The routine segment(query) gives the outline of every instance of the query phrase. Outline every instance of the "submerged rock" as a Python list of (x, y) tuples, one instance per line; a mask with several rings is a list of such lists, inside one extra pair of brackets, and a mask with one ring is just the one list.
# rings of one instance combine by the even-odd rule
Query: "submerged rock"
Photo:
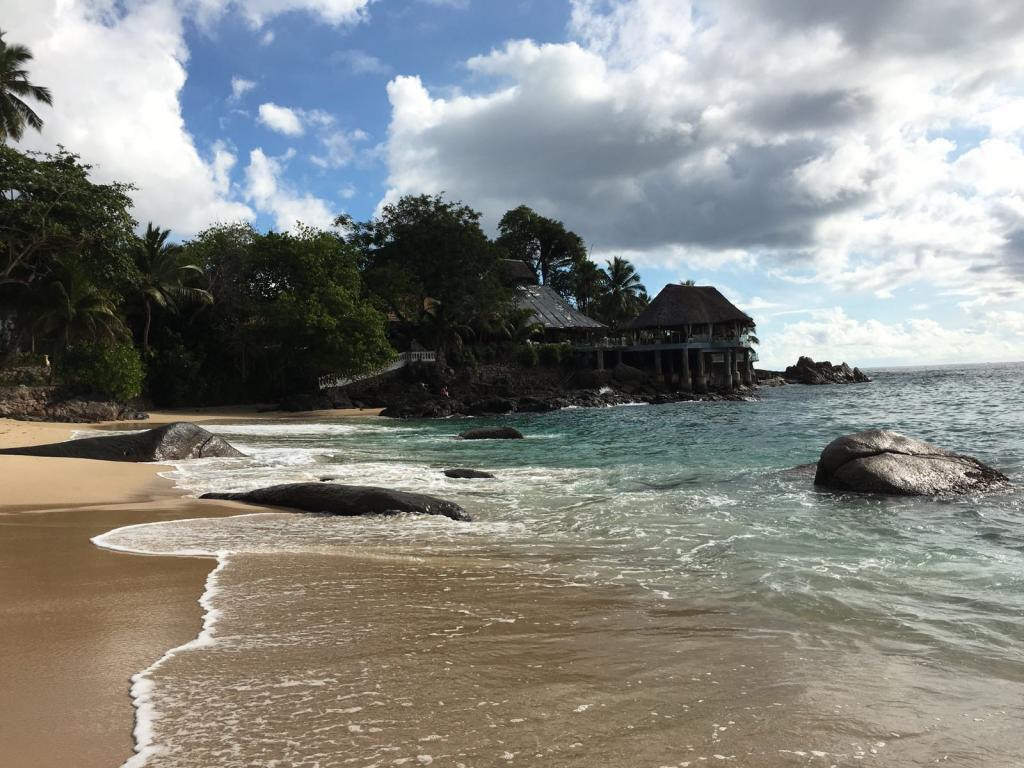
[(458, 436), (460, 439), (467, 440), (490, 439), (523, 439), (524, 436), (516, 429), (509, 427), (487, 427), (485, 428), (478, 428), (465, 431)]
[(459, 479), (492, 479), (496, 476), (492, 474), (484, 471), (462, 468), (444, 469), (444, 475), (450, 478)]
[(158, 462), (213, 457), (240, 457), (244, 455), (223, 439), (190, 422), (177, 422), (134, 434), (90, 437), (57, 443), (0, 450), (0, 454), (71, 458), (129, 462)]
[(471, 521), (470, 516), (457, 504), (428, 495), (398, 491), (370, 486), (355, 486), (316, 482), (278, 485), (246, 492), (232, 493), (205, 493), (199, 498), (232, 500), (251, 504), (292, 508), (304, 511), (341, 516), (392, 515), (402, 513), (440, 515), (459, 521)]
[(840, 437), (825, 447), (818, 462), (814, 481), (816, 485), (842, 490), (869, 493), (905, 495), (931, 495), (962, 494), (987, 491), (1006, 486), (1010, 482), (1005, 475), (977, 460), (889, 430), (871, 430)]

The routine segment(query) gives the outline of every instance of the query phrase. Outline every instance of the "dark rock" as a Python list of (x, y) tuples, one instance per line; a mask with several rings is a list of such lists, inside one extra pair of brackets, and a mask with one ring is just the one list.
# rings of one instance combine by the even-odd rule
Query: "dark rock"
[(505, 414), (513, 412), (516, 407), (516, 403), (511, 399), (500, 397), (492, 397), (474, 401), (468, 405), (469, 413), (473, 415), (490, 414)]
[(342, 516), (391, 515), (404, 513), (415, 514), (441, 515), (458, 521), (470, 521), (469, 515), (457, 504), (428, 495), (398, 491), (370, 486), (356, 486), (308, 482), (278, 485), (241, 493), (206, 493), (199, 498), (232, 500), (251, 504), (292, 508), (304, 511)]
[(124, 403), (96, 398), (72, 396), (56, 386), (13, 386), (0, 388), (0, 416), (19, 420), (73, 423), (90, 423), (110, 421), (147, 419), (148, 415), (135, 406)]
[(490, 473), (472, 469), (458, 468), (444, 469), (444, 475), (450, 478), (461, 479), (492, 479), (496, 476)]
[(647, 375), (643, 370), (621, 363), (620, 363), (615, 366), (613, 373), (614, 378), (620, 382), (638, 383), (647, 380)]
[(801, 356), (795, 366), (788, 366), (783, 375), (786, 382), (813, 385), (840, 383), (867, 383), (871, 380), (857, 368), (851, 369), (847, 363), (833, 366), (828, 360), (818, 363), (806, 356)]
[(486, 427), (468, 430), (460, 434), (459, 438), (465, 440), (494, 439), (523, 439), (523, 435), (516, 429), (509, 427)]
[(97, 436), (58, 443), (0, 450), (0, 454), (26, 455), (131, 462), (157, 462), (212, 457), (239, 457), (244, 455), (221, 438), (194, 424), (187, 422), (176, 422), (161, 427), (126, 435)]
[(523, 412), (540, 413), (553, 411), (563, 407), (561, 404), (561, 398), (557, 397), (546, 398), (529, 396), (527, 397), (521, 397), (516, 404), (516, 411)]
[(837, 438), (824, 449), (818, 462), (814, 481), (816, 485), (854, 492), (907, 495), (940, 495), (973, 493), (1003, 488), (1010, 482), (1006, 476), (975, 459), (887, 430), (871, 430)]

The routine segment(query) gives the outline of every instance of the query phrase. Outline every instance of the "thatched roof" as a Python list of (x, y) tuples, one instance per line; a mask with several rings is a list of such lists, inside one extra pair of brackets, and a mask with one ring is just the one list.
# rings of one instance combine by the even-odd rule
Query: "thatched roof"
[(709, 286), (688, 286), (671, 284), (666, 286), (644, 310), (627, 326), (632, 329), (659, 328), (670, 328), (688, 325), (712, 324), (736, 322), (753, 325), (754, 320), (726, 299), (716, 288)]
[(532, 268), (525, 262), (521, 260), (511, 259), (502, 259), (500, 265), (502, 276), (507, 283), (513, 285), (533, 285), (537, 284), (537, 278)]
[(532, 310), (534, 321), (543, 325), (545, 329), (566, 330), (587, 330), (605, 328), (603, 324), (583, 314), (572, 307), (555, 291), (548, 285), (526, 285), (519, 290), (516, 300), (517, 308)]

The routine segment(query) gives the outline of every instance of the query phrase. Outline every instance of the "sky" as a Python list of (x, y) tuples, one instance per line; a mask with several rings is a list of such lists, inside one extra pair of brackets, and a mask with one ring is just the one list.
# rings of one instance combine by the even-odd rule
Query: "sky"
[(215, 222), (250, 221), (262, 229), (288, 230), (298, 221), (325, 228), (342, 211), (362, 221), (403, 194), (444, 193), (482, 212), (484, 226), (492, 235), (503, 212), (524, 203), (581, 234), (599, 264), (616, 255), (632, 259), (652, 297), (667, 283), (688, 279), (715, 286), (757, 320), (762, 365), (781, 368), (803, 354), (864, 367), (1024, 360), (1024, 4), (995, 0), (429, 0), (0, 0), (0, 29), (33, 51), (32, 79), (53, 91), (54, 105), (37, 109), (46, 122), (42, 134), (26, 133), (22, 148), (49, 150), (62, 143), (93, 165), (96, 179), (134, 182), (135, 215), (187, 239)]

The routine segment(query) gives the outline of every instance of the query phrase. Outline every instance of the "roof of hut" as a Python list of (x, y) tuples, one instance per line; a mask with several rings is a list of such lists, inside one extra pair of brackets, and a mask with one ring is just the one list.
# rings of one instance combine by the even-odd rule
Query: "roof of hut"
[(753, 319), (730, 302), (713, 286), (688, 286), (671, 284), (666, 286), (628, 326), (633, 329), (654, 328), (666, 328), (690, 325), (726, 323), (737, 322), (753, 324)]
[(605, 328), (603, 324), (585, 315), (572, 307), (555, 291), (548, 285), (525, 285), (517, 292), (516, 303), (518, 309), (530, 309), (533, 313), (534, 321), (541, 324), (547, 329), (584, 330)]
[(501, 259), (500, 266), (502, 276), (507, 283), (515, 285), (537, 285), (537, 277), (532, 268), (525, 261), (514, 259)]

